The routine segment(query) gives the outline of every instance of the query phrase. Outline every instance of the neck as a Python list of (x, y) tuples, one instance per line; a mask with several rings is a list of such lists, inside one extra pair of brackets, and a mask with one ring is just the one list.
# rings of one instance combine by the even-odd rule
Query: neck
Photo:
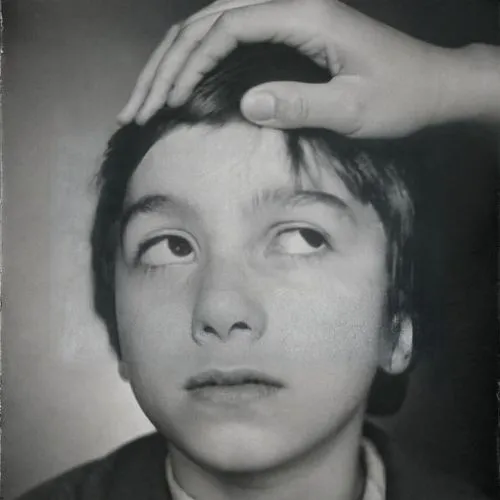
[(360, 458), (362, 418), (356, 418), (333, 435), (323, 439), (300, 457), (277, 466), (271, 470), (241, 473), (218, 472), (199, 465), (175, 448), (171, 450), (172, 469), (177, 482), (188, 495), (199, 500), (231, 500), (235, 498), (243, 500), (302, 500), (307, 497), (317, 500), (356, 500), (361, 496), (364, 480), (364, 473)]

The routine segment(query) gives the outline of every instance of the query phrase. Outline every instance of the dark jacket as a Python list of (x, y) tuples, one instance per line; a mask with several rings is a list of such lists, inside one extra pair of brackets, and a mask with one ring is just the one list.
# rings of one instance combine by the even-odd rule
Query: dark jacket
[[(171, 500), (165, 477), (165, 459), (167, 451), (164, 439), (158, 434), (152, 434), (128, 444), (102, 459), (94, 461), (72, 470), (44, 484), (22, 496), (19, 500)], [(376, 429), (371, 429), (367, 434), (377, 447), (384, 460), (387, 477), (387, 500), (485, 500), (487, 498), (467, 484), (463, 484), (455, 478), (442, 475), (411, 462), (408, 458), (399, 453), (390, 443), (386, 436)]]

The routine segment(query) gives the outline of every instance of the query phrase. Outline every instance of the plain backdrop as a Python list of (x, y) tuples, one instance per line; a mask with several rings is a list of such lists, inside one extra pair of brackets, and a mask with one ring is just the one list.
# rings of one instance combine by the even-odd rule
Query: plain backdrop
[[(126, 100), (140, 68), (168, 26), (208, 2), (183, 0), (4, 0), (4, 218), (3, 339), (3, 453), (2, 496), (9, 500), (38, 482), (82, 462), (100, 455), (152, 428), (136, 404), (128, 387), (118, 377), (116, 363), (108, 347), (104, 328), (93, 316), (90, 298), (88, 235), (95, 199), (92, 181), (108, 136), (115, 128), (115, 116)], [(385, 424), (406, 449), (437, 467), (469, 479), (490, 493), (494, 489), (496, 404), (495, 393), (495, 357), (498, 352), (496, 323), (495, 192), (497, 185), (495, 144), (493, 138), (477, 127), (451, 127), (425, 134), (411, 152), (421, 166), (419, 181), (425, 195), (420, 202), (419, 236), (422, 321), (430, 342), (428, 352), (415, 371), (403, 412)], [(362, 10), (408, 32), (443, 45), (456, 46), (475, 41), (494, 42), (499, 30), (496, 0), (369, 0), (350, 2)]]

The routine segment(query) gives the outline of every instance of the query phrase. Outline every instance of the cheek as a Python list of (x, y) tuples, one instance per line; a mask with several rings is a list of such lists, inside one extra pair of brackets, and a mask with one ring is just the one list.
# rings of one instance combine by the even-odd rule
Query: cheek
[(315, 279), (299, 280), (291, 286), (279, 288), (266, 297), (270, 321), (270, 331), (279, 331), (280, 347), (288, 359), (293, 359), (295, 363), (303, 363), (308, 365), (308, 370), (315, 369), (331, 372), (336, 376), (340, 373), (362, 373), (366, 367), (366, 374), (373, 372), (378, 363), (379, 340), (385, 323), (385, 294), (386, 282), (385, 271), (380, 267), (371, 273), (357, 274), (351, 267), (349, 277), (339, 271), (335, 273), (318, 273)]
[[(295, 344), (306, 350), (313, 355), (320, 357), (327, 355), (335, 356), (345, 350), (360, 352), (371, 350), (378, 341), (383, 321), (381, 311), (384, 301), (375, 299), (369, 294), (362, 296), (354, 297), (336, 293), (325, 294), (315, 293), (294, 293), (290, 291), (278, 293), (275, 300), (270, 300), (272, 304), (269, 315), (272, 320), (280, 325), (278, 329), (283, 332), (284, 347), (290, 347)], [(276, 329), (271, 326), (270, 330)]]
[(131, 272), (125, 269), (118, 269), (116, 277), (116, 303), (118, 330), (122, 352), (125, 361), (132, 361), (135, 366), (148, 366), (148, 361), (155, 359), (169, 360), (178, 358), (190, 343), (192, 301), (189, 283), (183, 276), (172, 276), (167, 279), (158, 275), (148, 275), (135, 271)]

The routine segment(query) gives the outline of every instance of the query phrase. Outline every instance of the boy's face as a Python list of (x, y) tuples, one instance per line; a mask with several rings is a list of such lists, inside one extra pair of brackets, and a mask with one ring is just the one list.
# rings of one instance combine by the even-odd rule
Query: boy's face
[(329, 166), (314, 166), (298, 180), (293, 177), (281, 132), (235, 123), (217, 129), (206, 126), (175, 129), (152, 148), (130, 181), (126, 203), (122, 250), (117, 252), (116, 279), (116, 303), (122, 355), (121, 367), (145, 413), (178, 450), (200, 463), (222, 470), (257, 470), (281, 464), (329, 441), (342, 430), (354, 435), (363, 416), (365, 399), (377, 366), (389, 357), (384, 300), (388, 279), (386, 271), (386, 239), (382, 224), (374, 209), (355, 200)]

